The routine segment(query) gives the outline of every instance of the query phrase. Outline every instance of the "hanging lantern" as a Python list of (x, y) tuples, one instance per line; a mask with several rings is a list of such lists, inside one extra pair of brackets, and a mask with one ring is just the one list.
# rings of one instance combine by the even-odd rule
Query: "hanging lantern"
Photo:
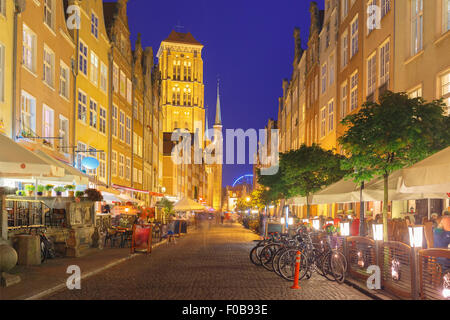
[(90, 157), (86, 157), (85, 159), (84, 157), (81, 163), (82, 166), (90, 170), (94, 170), (98, 168), (100, 163), (99, 162), (96, 158)]
[(359, 267), (364, 268), (365, 264), (362, 253), (363, 252), (359, 251), (357, 252), (357, 256), (358, 258), (357, 263)]
[(394, 258), (391, 263), (391, 273), (392, 279), (396, 281), (400, 280), (400, 262), (398, 259)]

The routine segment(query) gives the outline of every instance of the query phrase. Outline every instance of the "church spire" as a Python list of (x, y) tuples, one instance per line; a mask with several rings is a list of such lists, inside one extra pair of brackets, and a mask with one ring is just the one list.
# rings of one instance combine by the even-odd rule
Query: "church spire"
[(221, 115), (220, 97), (219, 88), (219, 80), (218, 78), (217, 89), (217, 98), (216, 109), (215, 122), (215, 126), (222, 126)]
[(208, 107), (206, 104), (205, 117), (205, 135), (207, 140), (209, 140), (209, 136), (208, 132), (209, 128), (208, 119)]

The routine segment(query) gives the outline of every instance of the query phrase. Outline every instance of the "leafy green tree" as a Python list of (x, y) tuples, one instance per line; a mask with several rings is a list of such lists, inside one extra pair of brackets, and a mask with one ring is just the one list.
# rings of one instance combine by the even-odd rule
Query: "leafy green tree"
[(167, 221), (170, 217), (174, 215), (174, 211), (173, 209), (174, 205), (171, 201), (164, 197), (164, 198), (161, 199), (157, 204), (158, 207), (162, 208), (164, 217), (165, 219), (163, 220)]
[(366, 181), (376, 176), (382, 176), (384, 181), (383, 221), (384, 227), (384, 236), (387, 240), (388, 183), (389, 175), (394, 171), (413, 164), (425, 158), (435, 152), (444, 148), (450, 144), (449, 119), (444, 114), (444, 104), (442, 100), (427, 102), (421, 98), (410, 99), (405, 93), (386, 92), (380, 99), (379, 103), (375, 102), (366, 102), (358, 113), (347, 116), (341, 123), (349, 127), (344, 135), (340, 137), (339, 142), (343, 148), (350, 156), (347, 160), (343, 161), (343, 169), (354, 168), (349, 174), (357, 182)]
[(307, 216), (310, 217), (310, 210), (309, 197), (314, 193), (318, 191), (323, 187), (327, 186), (340, 180), (347, 172), (341, 168), (340, 163), (344, 156), (335, 154), (330, 150), (325, 150), (316, 144), (309, 146), (304, 144), (298, 149), (280, 155), (281, 183), (286, 190), (282, 193), (288, 198), (302, 196), (307, 198)]
[(270, 189), (271, 188), (262, 186), (254, 190), (251, 195), (251, 202), (253, 207), (257, 207), (259, 210), (263, 209), (267, 206), (272, 203), (271, 197), (270, 194)]

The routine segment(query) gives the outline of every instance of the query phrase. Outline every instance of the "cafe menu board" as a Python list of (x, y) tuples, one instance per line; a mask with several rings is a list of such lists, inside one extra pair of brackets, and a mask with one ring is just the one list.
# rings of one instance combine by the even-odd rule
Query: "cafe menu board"
[(150, 253), (152, 244), (152, 226), (148, 224), (134, 224), (133, 229), (132, 240), (131, 253), (138, 252), (143, 252)]

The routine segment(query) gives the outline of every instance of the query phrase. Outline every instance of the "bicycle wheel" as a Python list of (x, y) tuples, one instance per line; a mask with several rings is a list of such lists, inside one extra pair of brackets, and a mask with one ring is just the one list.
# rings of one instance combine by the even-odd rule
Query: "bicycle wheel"
[(282, 248), (278, 250), (272, 260), (272, 267), (275, 273), (281, 277), (281, 276), (278, 266), (279, 268), (279, 260), (281, 256), (287, 249), (286, 248)]
[(276, 253), (281, 247), (281, 245), (279, 244), (270, 244), (265, 246), (261, 252), (260, 256), (260, 260), (264, 268), (269, 271), (273, 271), (272, 264), (272, 260)]
[(331, 271), (334, 277), (338, 283), (342, 283), (345, 281), (345, 277), (347, 269), (347, 261), (345, 257), (342, 253), (338, 251), (334, 251), (331, 255), (330, 260)]
[[(279, 258), (279, 265), (280, 275), (285, 279), (289, 281), (294, 280), (295, 274), (295, 266), (296, 262), (297, 250), (295, 249), (286, 250)], [(301, 258), (299, 272), (299, 281), (304, 278), (308, 270), (308, 261), (306, 255), (302, 253)]]
[(325, 252), (322, 262), (322, 272), (324, 273), (324, 277), (329, 280), (332, 281), (336, 281), (336, 279), (333, 272), (332, 273), (331, 264), (331, 251), (326, 253)]
[(252, 263), (258, 266), (261, 266), (261, 262), (259, 258), (260, 253), (263, 247), (263, 246), (256, 245), (251, 251), (250, 254), (250, 259)]

